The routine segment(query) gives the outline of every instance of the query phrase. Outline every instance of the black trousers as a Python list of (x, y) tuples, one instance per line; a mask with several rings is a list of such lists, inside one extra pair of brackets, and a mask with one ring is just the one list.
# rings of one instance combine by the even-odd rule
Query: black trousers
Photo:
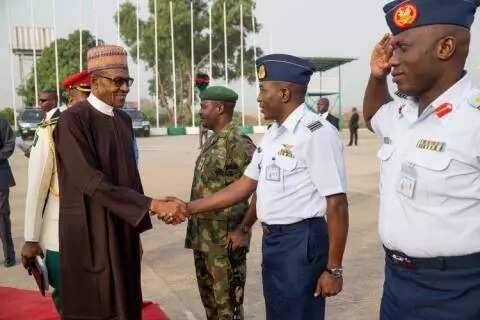
[(358, 145), (358, 128), (349, 128), (350, 132), (350, 140), (349, 144), (350, 146), (354, 143), (356, 145)]
[(11, 231), (10, 209), (9, 200), (9, 189), (0, 189), (0, 237), (2, 242), (5, 261), (10, 261), (15, 259), (15, 255), (13, 241)]

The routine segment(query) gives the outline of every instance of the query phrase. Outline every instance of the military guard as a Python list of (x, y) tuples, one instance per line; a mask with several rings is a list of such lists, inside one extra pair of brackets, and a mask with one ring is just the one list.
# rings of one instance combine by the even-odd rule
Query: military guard
[(240, 179), (212, 195), (189, 203), (187, 209), (189, 215), (210, 212), (233, 205), (257, 192), (256, 211), (263, 228), (262, 257), (262, 274), (267, 320), (299, 320), (324, 319), (325, 297), (337, 295), (341, 290), (343, 283), (342, 259), (345, 247), (348, 227), (348, 208), (346, 196), (346, 178), (342, 145), (337, 131), (320, 116), (310, 111), (304, 103), (308, 83), (315, 68), (309, 61), (293, 56), (281, 54), (273, 54), (261, 58), (256, 62), (260, 82), (259, 103), (266, 120), (276, 121), (266, 133), (255, 152), (251, 162)]
[[(239, 302), (243, 301), (243, 292), (246, 276), (246, 250), (229, 250), (227, 240), (227, 234), (236, 228), (243, 219), (248, 207), (248, 200), (246, 199), (231, 207), (220, 211), (207, 213), (189, 218), (185, 246), (194, 250), (194, 257), (198, 286), (208, 320), (220, 320), (243, 319), (243, 308)], [(215, 132), (205, 143), (196, 162), (191, 194), (191, 200), (200, 199), (224, 188), (241, 177), (245, 169), (250, 162), (255, 146), (249, 137), (242, 134), (237, 126), (232, 123), (233, 112), (238, 96), (233, 90), (220, 86), (212, 86), (200, 93), (201, 105), (200, 116), (204, 127)], [(240, 296), (231, 296), (236, 290)]]
[(71, 106), (77, 102), (86, 100), (89, 97), (91, 84), (90, 76), (87, 70), (83, 70), (83, 71), (73, 74), (62, 81), (62, 85), (63, 89), (67, 91), (67, 106)]
[[(471, 25), (479, 2), (472, 0), (459, 1), (441, 0), (398, 0), (388, 3), (384, 8), (387, 22), (393, 35), (386, 35), (374, 50), (371, 61), (371, 74), (364, 101), (364, 116), (370, 127), (383, 143), (378, 154), (381, 163), (379, 231), (386, 253), (385, 281), (380, 316), (382, 320), (428, 319), (443, 320), (480, 320), (480, 139), (480, 91), (474, 87), (470, 78), (464, 69), (469, 50)], [(399, 90), (399, 99), (393, 100), (388, 93), (387, 76), (390, 72)]]
[[(59, 194), (54, 143), (52, 134), (59, 118), (59, 110), (58, 114), (41, 123), (36, 132), (30, 153), (28, 169), (28, 183), (25, 214), (25, 224), (24, 233), (25, 243), (22, 249), (22, 262), (25, 268), (28, 268), (37, 255), (44, 256), (48, 272), (50, 285), (54, 288), (52, 297), (57, 309), (61, 314), (62, 306), (60, 295), (59, 244)], [(90, 91), (88, 72), (84, 71), (72, 75), (65, 79), (62, 84), (69, 93), (69, 105)]]

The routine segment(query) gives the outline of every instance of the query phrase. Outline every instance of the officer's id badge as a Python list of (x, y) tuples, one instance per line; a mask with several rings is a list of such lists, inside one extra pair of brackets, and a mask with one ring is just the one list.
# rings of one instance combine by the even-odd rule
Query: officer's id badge
[(445, 150), (446, 143), (444, 142), (433, 141), (425, 139), (421, 139), (417, 142), (416, 146), (418, 149), (429, 150), (429, 151), (442, 152)]
[(412, 199), (414, 195), (415, 188), (416, 182), (416, 177), (417, 177), (415, 168), (413, 163), (408, 162), (402, 164), (401, 177), (398, 186), (397, 191), (401, 194), (408, 198)]
[(476, 94), (470, 97), (469, 101), (470, 105), (479, 110), (480, 110), (480, 94)]
[(294, 145), (284, 144), (282, 144), (282, 148), (279, 150), (278, 155), (283, 156), (290, 158), (295, 158), (293, 153), (292, 151), (292, 147), (293, 149)]
[(272, 158), (272, 164), (268, 165), (266, 168), (266, 180), (271, 181), (277, 182), (281, 181), (281, 168), (277, 165), (275, 163), (275, 158)]
[(264, 66), (263, 64), (259, 66), (257, 71), (258, 79), (260, 80), (264, 80), (266, 77), (266, 71), (265, 64)]

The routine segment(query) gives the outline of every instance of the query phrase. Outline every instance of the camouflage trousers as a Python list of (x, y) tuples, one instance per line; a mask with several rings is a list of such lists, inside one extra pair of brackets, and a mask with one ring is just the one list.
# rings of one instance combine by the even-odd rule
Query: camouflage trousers
[(243, 320), (243, 303), (244, 289), (246, 277), (246, 251), (230, 251), (224, 247), (222, 248), (217, 248), (211, 252), (205, 252), (194, 250), (194, 260), (195, 264), (197, 281), (202, 302), (206, 311), (207, 320)]

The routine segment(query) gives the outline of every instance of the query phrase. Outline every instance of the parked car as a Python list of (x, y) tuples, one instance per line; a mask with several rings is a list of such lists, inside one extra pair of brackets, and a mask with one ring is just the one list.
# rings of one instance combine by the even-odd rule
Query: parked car
[(145, 120), (143, 116), (137, 109), (133, 108), (125, 108), (124, 111), (129, 115), (132, 120), (132, 125), (136, 136), (143, 136), (148, 137), (150, 134), (150, 122)]
[(26, 109), (18, 116), (18, 126), (22, 139), (33, 138), (33, 137), (38, 126), (41, 123), (45, 116), (45, 112), (39, 109)]

